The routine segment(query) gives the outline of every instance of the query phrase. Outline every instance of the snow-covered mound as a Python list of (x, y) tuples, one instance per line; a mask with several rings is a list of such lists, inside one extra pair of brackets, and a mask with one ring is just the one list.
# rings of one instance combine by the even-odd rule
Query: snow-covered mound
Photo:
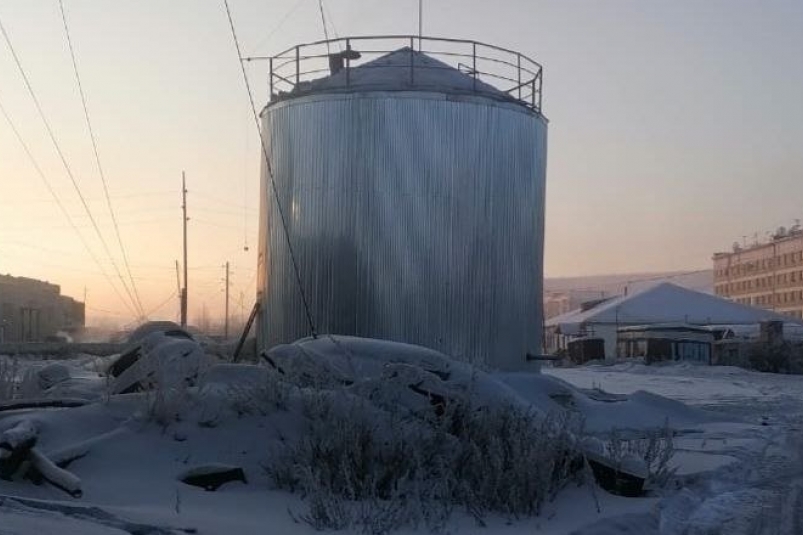
[(193, 336), (186, 330), (181, 328), (178, 324), (170, 321), (149, 321), (139, 326), (127, 336), (126, 343), (131, 346), (139, 343), (153, 333), (168, 333), (169, 336), (186, 338), (192, 340)]
[[(665, 427), (697, 428), (715, 419), (710, 413), (645, 392), (612, 396), (593, 390), (582, 390), (565, 381), (538, 373), (497, 373), (480, 370), (429, 349), (393, 342), (324, 335), (271, 349), (258, 366), (211, 361), (195, 341), (156, 330), (139, 339), (138, 359), (116, 378), (101, 377), (99, 364), (89, 359), (58, 363), (38, 363), (31, 381), (39, 392), (68, 397), (82, 375), (107, 388), (84, 398), (93, 402), (79, 408), (0, 412), (0, 434), (28, 420), (37, 428), (37, 451), (79, 478), (83, 494), (81, 503), (111, 511), (107, 522), (135, 522), (172, 528), (205, 527), (211, 532), (259, 533), (269, 521), (279, 532), (304, 532), (285, 513), (302, 510), (297, 498), (274, 490), (312, 483), (347, 481), (349, 489), (329, 485), (339, 492), (353, 492), (353, 484), (369, 485), (368, 499), (408, 496), (412, 488), (438, 503), (455, 497), (478, 518), (492, 512), (509, 517), (538, 511), (566, 481), (573, 449), (600, 442), (575, 440), (580, 428), (570, 423), (574, 417), (585, 420), (584, 429), (600, 437), (614, 428), (636, 431)], [(31, 484), (22, 474), (0, 484), (0, 494), (55, 501), (67, 499), (62, 489)], [(243, 472), (242, 480), (229, 481), (213, 493), (183, 483), (180, 479), (212, 467)], [(309, 511), (333, 510), (325, 507), (344, 506), (320, 493), (310, 493)], [(181, 389), (181, 395), (166, 399), (164, 392)], [(534, 492), (538, 499), (528, 504), (526, 492)], [(5, 513), (24, 514), (16, 505)], [(0, 504), (0, 516), (11, 506)], [(360, 496), (347, 496), (349, 504)]]
[(202, 347), (191, 338), (176, 337), (162, 331), (155, 331), (145, 336), (139, 343), (138, 359), (118, 375), (111, 386), (111, 394), (126, 393), (147, 388), (146, 383), (153, 383), (154, 388), (172, 388), (184, 382), (187, 386), (193, 384), (203, 366), (208, 362)]
[(289, 381), (300, 386), (312, 386), (320, 388), (346, 387), (348, 391), (386, 407), (396, 404), (413, 409), (421, 409), (423, 401), (434, 404), (445, 404), (456, 401), (467, 403), (476, 408), (512, 405), (522, 408), (543, 409), (529, 403), (509, 387), (485, 372), (451, 359), (435, 350), (403, 343), (343, 336), (323, 335), (316, 338), (306, 338), (292, 344), (276, 346), (265, 355), (265, 360)]

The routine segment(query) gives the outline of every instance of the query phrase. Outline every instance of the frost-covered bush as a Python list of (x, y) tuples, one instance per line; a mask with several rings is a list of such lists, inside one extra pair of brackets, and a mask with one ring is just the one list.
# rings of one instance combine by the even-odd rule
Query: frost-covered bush
[(40, 374), (41, 368), (38, 369), (34, 367), (30, 366), (24, 369), (20, 375), (17, 386), (16, 394), (16, 398), (21, 399), (27, 399), (41, 397), (43, 393), (44, 389), (42, 388)]
[(752, 345), (748, 351), (748, 363), (750, 368), (758, 371), (775, 373), (796, 374), (803, 374), (803, 344), (785, 341), (776, 345), (770, 345), (763, 343), (756, 343)]
[(9, 400), (16, 398), (18, 364), (17, 360), (9, 357), (0, 355), (0, 401)]
[(459, 427), (451, 430), (460, 442), (459, 454), (451, 467), (458, 475), (458, 501), (480, 515), (492, 512), (518, 517), (539, 514), (544, 501), (553, 498), (570, 477), (573, 469), (577, 468), (575, 447), (576, 439), (581, 430), (580, 422), (567, 412), (553, 413), (544, 418), (518, 408), (504, 407), (464, 413), (456, 422)]
[(269, 370), (257, 382), (236, 382), (225, 385), (226, 396), (231, 407), (238, 416), (249, 415), (266, 415), (279, 410), (287, 410), (292, 388), (287, 382), (283, 381), (275, 371)]
[(176, 337), (166, 333), (157, 331), (147, 335), (139, 343), (138, 356), (112, 380), (108, 386), (108, 391), (110, 395), (144, 392), (145, 406), (144, 415), (146, 419), (165, 426), (181, 419), (192, 397), (191, 392), (206, 368), (210, 365), (210, 357), (206, 355), (200, 345), (193, 340), (182, 336)]
[(464, 402), (451, 403), (440, 415), (415, 418), (406, 412), (381, 409), (368, 401), (344, 391), (326, 391), (304, 390), (302, 401), (307, 428), (298, 440), (285, 442), (272, 456), (265, 469), (279, 488), (301, 492), (307, 501), (308, 510), (300, 517), (317, 529), (341, 529), (353, 527), (369, 533), (385, 533), (406, 525), (442, 528), (456, 506), (463, 508), (481, 522), (486, 515), (494, 513), (515, 517), (538, 514), (544, 502), (550, 499), (569, 479), (577, 458), (574, 446), (580, 427), (578, 422), (565, 415), (544, 416), (510, 405), (477, 409)]
[(41, 391), (38, 386), (37, 368), (21, 366), (17, 357), (0, 356), (0, 401), (28, 398), (39, 397)]
[(672, 476), (674, 471), (669, 464), (675, 453), (673, 437), (673, 432), (667, 421), (662, 428), (649, 431), (646, 435), (641, 435), (637, 437), (625, 437), (620, 430), (614, 428), (608, 436), (604, 444), (607, 455), (614, 463), (621, 464), (628, 457), (635, 457), (643, 461), (647, 471), (647, 482), (654, 487), (664, 487)]
[(189, 382), (184, 380), (170, 382), (159, 380), (159, 372), (155, 376), (148, 379), (142, 387), (145, 391), (146, 415), (147, 419), (163, 426), (167, 426), (181, 420), (182, 413), (188, 405), (190, 399)]

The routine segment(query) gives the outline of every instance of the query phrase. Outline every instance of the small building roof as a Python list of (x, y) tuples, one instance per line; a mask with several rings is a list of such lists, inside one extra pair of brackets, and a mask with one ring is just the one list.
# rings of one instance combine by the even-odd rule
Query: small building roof
[(473, 76), (466, 70), (455, 68), (422, 52), (404, 47), (374, 59), (324, 77), (299, 83), (287, 96), (294, 96), (320, 92), (369, 91), (430, 91), (446, 93), (475, 94), (506, 101), (520, 103), (513, 96)]
[(681, 323), (689, 325), (748, 325), (773, 320), (789, 322), (790, 318), (774, 312), (737, 303), (717, 296), (688, 289), (668, 282), (664, 282), (627, 295), (611, 299), (586, 310), (576, 310), (547, 320), (546, 326), (558, 328), (562, 334), (574, 334), (582, 330), (585, 325), (594, 324), (604, 324), (621, 326), (675, 323)]
[(711, 328), (707, 326), (694, 325), (683, 323), (669, 322), (671, 323), (657, 323), (642, 325), (629, 325), (618, 328), (618, 332), (623, 333), (665, 332), (676, 332), (681, 333), (686, 332), (703, 333), (712, 334)]

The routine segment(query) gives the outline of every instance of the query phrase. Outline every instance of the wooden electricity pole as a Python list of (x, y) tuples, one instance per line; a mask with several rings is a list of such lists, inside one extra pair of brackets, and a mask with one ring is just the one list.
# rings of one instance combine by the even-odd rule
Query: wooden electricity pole
[(181, 282), (180, 271), (180, 267), (179, 260), (176, 258), (175, 263), (177, 282), (177, 294), (179, 301), (179, 319), (181, 316), (181, 312), (183, 308), (183, 292)]
[(187, 207), (186, 196), (187, 192), (186, 185), (185, 174), (182, 170), (182, 191), (183, 233), (183, 259), (184, 285), (181, 294), (181, 328), (187, 328), (187, 322), (188, 294), (187, 291), (188, 285), (187, 244)]
[(224, 333), (224, 338), (228, 340), (229, 332), (229, 276), (230, 272), (229, 267), (230, 265), (228, 260), (225, 265), (225, 310)]

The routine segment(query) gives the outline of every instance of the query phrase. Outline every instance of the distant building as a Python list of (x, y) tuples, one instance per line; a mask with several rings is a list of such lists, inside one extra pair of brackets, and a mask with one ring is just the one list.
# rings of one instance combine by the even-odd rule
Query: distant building
[(688, 361), (707, 364), (712, 364), (712, 347), (715, 340), (715, 329), (678, 323), (674, 323), (622, 327), (618, 329), (618, 340), (617, 353), (619, 358), (644, 358), (646, 364), (664, 361)]
[(0, 275), (0, 342), (12, 342), (45, 341), (54, 337), (60, 332), (73, 333), (83, 328), (85, 323), (85, 304), (60, 294), (60, 286), (29, 278)]
[[(691, 290), (665, 282), (621, 296), (590, 303), (576, 310), (550, 319), (545, 322), (545, 337), (547, 351), (552, 354), (563, 350), (577, 360), (602, 359), (614, 359), (620, 356), (634, 356), (628, 344), (619, 344), (623, 340), (636, 340), (633, 352), (646, 345), (637, 343), (651, 338), (674, 342), (697, 341), (695, 336), (688, 335), (695, 327), (736, 326), (757, 326), (764, 321), (783, 321), (783, 315), (733, 302), (717, 296)], [(710, 357), (696, 351), (691, 345), (670, 344), (671, 352), (651, 352), (661, 359), (694, 360), (705, 360)], [(571, 345), (583, 345), (576, 352)]]
[(713, 293), (713, 270), (697, 270), (682, 272), (630, 273), (620, 274), (574, 277), (544, 278), (544, 316), (546, 320), (579, 308), (589, 308), (606, 299), (639, 291), (644, 288), (651, 287), (660, 282), (669, 282), (689, 289), (706, 293)]
[(713, 257), (714, 269), (714, 287), (716, 295), (725, 297), (739, 303), (767, 309), (798, 319), (803, 318), (803, 231), (798, 224), (787, 231), (782, 227), (774, 234), (768, 242), (755, 244), (744, 248), (735, 243), (732, 252), (715, 253)]
[(544, 318), (547, 319), (561, 315), (572, 310), (572, 297), (568, 293), (558, 292), (552, 292), (544, 294)]

